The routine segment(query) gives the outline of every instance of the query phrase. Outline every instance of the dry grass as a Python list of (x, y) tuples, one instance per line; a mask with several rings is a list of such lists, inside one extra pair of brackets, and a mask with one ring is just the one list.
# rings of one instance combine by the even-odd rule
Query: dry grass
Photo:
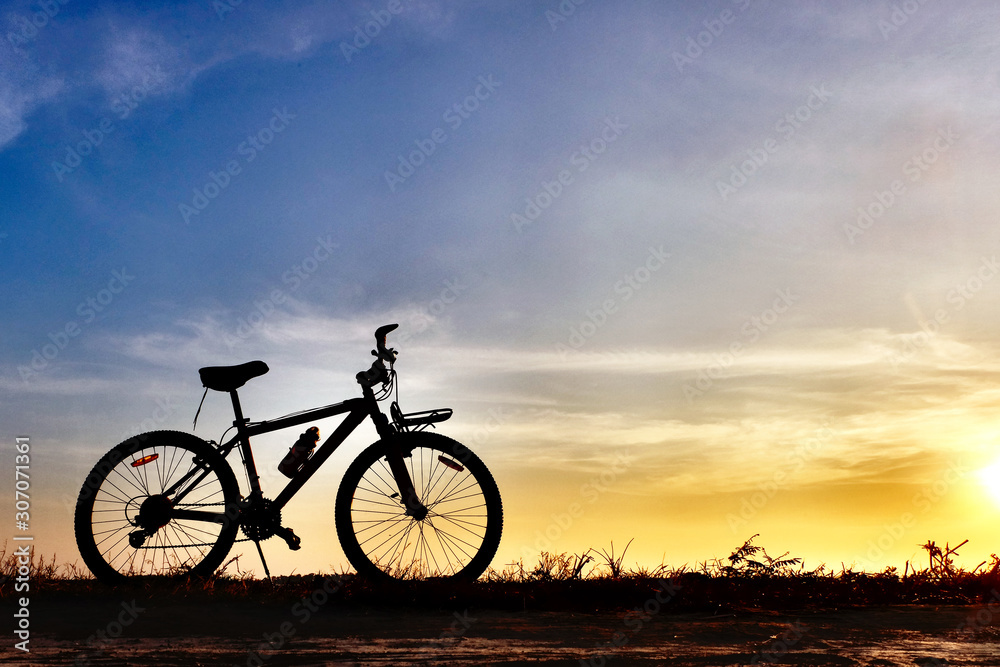
[[(461, 584), (433, 579), (386, 584), (367, 581), (347, 572), (277, 577), (271, 581), (256, 579), (240, 568), (239, 558), (232, 558), (208, 579), (148, 579), (126, 586), (131, 594), (149, 598), (249, 601), (256, 603), (290, 603), (326, 587), (333, 605), (451, 607), (596, 611), (641, 607), (668, 582), (675, 594), (665, 609), (710, 611), (714, 613), (752, 609), (818, 609), (917, 604), (981, 604), (1000, 592), (1000, 557), (994, 555), (970, 571), (956, 567), (953, 558), (961, 545), (940, 547), (930, 540), (922, 547), (928, 552), (928, 567), (916, 568), (907, 563), (902, 575), (893, 567), (873, 574), (848, 567), (805, 569), (801, 559), (769, 555), (763, 547), (755, 544), (756, 534), (725, 558), (702, 562), (696, 566), (625, 566), (628, 544), (618, 553), (614, 547), (577, 554), (542, 553), (534, 566), (521, 561), (488, 571), (479, 581)], [(59, 564), (54, 556), (32, 558), (29, 568), (32, 595), (105, 596), (112, 592), (75, 563)], [(6, 543), (0, 550), (0, 598), (12, 597), (18, 562)]]
[[(75, 563), (58, 563), (54, 553), (47, 562), (44, 555), (36, 555), (35, 551), (31, 549), (31, 558), (28, 564), (28, 576), (34, 590), (43, 589), (56, 582), (93, 579), (92, 575), (86, 569), (79, 566)], [(19, 561), (13, 550), (5, 542), (0, 548), (0, 590), (4, 595), (9, 592), (8, 583), (16, 579), (19, 569)]]

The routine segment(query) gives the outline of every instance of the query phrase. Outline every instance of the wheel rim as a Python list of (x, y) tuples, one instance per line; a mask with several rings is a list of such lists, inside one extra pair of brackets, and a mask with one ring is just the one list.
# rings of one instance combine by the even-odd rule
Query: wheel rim
[(463, 570), (481, 550), (487, 534), (488, 515), (487, 500), (480, 482), (467, 466), (454, 457), (433, 448), (417, 446), (406, 461), (417, 496), (428, 512), (421, 520), (407, 515), (386, 458), (379, 458), (363, 473), (357, 485), (351, 505), (351, 519), (358, 544), (365, 557), (383, 572), (395, 578), (452, 577)]
[[(209, 469), (193, 451), (177, 444), (141, 448), (128, 455), (108, 472), (94, 496), (91, 525), (97, 554), (116, 572), (129, 576), (182, 574), (191, 571), (204, 561), (226, 529), (224, 524), (200, 520), (167, 518), (174, 509), (196, 509), (222, 513), (225, 509), (225, 488), (216, 471)], [(171, 494), (164, 493), (193, 471), (197, 473)]]

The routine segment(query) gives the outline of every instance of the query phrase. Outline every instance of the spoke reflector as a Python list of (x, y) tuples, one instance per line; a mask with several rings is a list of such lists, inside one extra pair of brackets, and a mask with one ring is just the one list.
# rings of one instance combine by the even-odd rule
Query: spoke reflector
[(131, 465), (133, 467), (138, 467), (146, 464), (151, 462), (155, 460), (159, 457), (158, 453), (145, 456), (132, 462)]
[(465, 469), (458, 463), (442, 455), (438, 455), (438, 460), (446, 466), (456, 471), (461, 472)]

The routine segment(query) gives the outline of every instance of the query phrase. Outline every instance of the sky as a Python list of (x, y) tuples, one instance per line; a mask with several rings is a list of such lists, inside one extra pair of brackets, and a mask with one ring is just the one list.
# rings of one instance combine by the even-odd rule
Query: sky
[[(263, 359), (272, 370), (240, 390), (246, 415), (266, 419), (356, 396), (355, 373), (368, 366), (375, 327), (394, 321), (402, 409), (454, 408), (455, 416), (438, 430), (467, 444), (493, 470), (505, 502), (505, 531), (494, 569), (540, 554), (629, 547), (626, 564), (692, 566), (725, 557), (752, 535), (770, 553), (804, 557), (806, 566), (875, 570), (927, 562), (920, 544), (968, 541), (958, 562), (971, 568), (1000, 549), (1000, 415), (1000, 278), (995, 175), (1000, 167), (1000, 9), (990, 2), (547, 1), (525, 3), (390, 0), (369, 2), (18, 2), (0, 2), (0, 305), (0, 417), (5, 465), (13, 467), (15, 437), (29, 436), (35, 550), (73, 562), (72, 508), (83, 478), (102, 453), (134, 433), (157, 429), (189, 431), (202, 393), (197, 368)], [(343, 446), (283, 513), (304, 544), (295, 554), (275, 539), (264, 544), (272, 572), (327, 572), (347, 567), (332, 525), (333, 500), (344, 468), (376, 435), (366, 424)], [(272, 498), (281, 487), (277, 464), (299, 433), (286, 430), (254, 441), (256, 459)], [(233, 418), (226, 395), (209, 394), (194, 433), (217, 441)], [(249, 549), (239, 567), (259, 567)]]

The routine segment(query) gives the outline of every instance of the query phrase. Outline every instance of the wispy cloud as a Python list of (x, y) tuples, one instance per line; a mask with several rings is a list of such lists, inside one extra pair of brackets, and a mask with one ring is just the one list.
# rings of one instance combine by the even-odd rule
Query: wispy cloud
[[(132, 24), (118, 25), (113, 21), (103, 36), (102, 66), (95, 73), (96, 82), (104, 88), (109, 98), (114, 98), (138, 88), (142, 89), (143, 97), (149, 94), (162, 94), (175, 89), (178, 84), (178, 73), (190, 68), (187, 56), (174, 44), (148, 26)], [(179, 81), (184, 81), (187, 77), (181, 76)]]
[(29, 63), (19, 62), (19, 56), (12, 53), (9, 44), (0, 44), (0, 53), (4, 54), (4, 59), (13, 65), (9, 68), (5, 67), (0, 74), (0, 150), (13, 141), (27, 128), (27, 117), (40, 105), (57, 98), (65, 87), (63, 78), (57, 75), (44, 74), (36, 67)]

